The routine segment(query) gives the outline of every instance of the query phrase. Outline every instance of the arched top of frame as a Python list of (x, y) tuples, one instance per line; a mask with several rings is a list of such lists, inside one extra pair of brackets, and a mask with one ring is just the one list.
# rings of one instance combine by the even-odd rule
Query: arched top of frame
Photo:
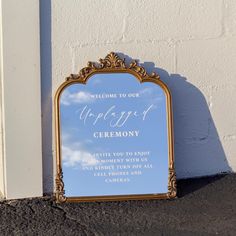
[(78, 74), (71, 74), (70, 76), (66, 77), (66, 81), (58, 88), (57, 94), (59, 95), (65, 87), (66, 87), (71, 84), (75, 83), (79, 83), (86, 84), (87, 80), (94, 74), (99, 73), (129, 73), (134, 75), (140, 82), (140, 83), (145, 82), (152, 82), (158, 84), (165, 92), (168, 98), (169, 96), (170, 98), (170, 92), (168, 88), (164, 82), (160, 80), (160, 76), (154, 72), (150, 74), (148, 74), (144, 67), (140, 66), (137, 61), (137, 60), (132, 61), (128, 66), (125, 62), (125, 59), (121, 59), (116, 53), (112, 52), (111, 52), (103, 59), (99, 59), (99, 62), (97, 63), (89, 61), (87, 64), (87, 66), (81, 69)]
[(122, 71), (129, 72), (136, 75), (140, 81), (141, 82), (145, 80), (159, 80), (160, 78), (161, 77), (154, 72), (149, 75), (146, 71), (144, 67), (138, 65), (138, 62), (135, 60), (133, 61), (128, 65), (125, 64), (125, 59), (121, 59), (116, 53), (112, 52), (111, 52), (103, 59), (99, 59), (99, 63), (89, 62), (88, 61), (87, 66), (80, 70), (78, 74), (72, 74), (68, 77), (65, 79), (68, 81), (78, 80), (81, 82), (86, 82), (86, 81), (93, 73), (98, 72), (110, 72), (115, 70), (116, 71)]

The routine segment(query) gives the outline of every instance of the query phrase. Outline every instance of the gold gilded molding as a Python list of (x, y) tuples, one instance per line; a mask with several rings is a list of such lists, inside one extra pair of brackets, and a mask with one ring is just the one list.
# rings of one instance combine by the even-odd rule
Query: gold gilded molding
[(169, 168), (169, 173), (168, 188), (168, 197), (171, 198), (175, 198), (177, 195), (176, 180), (176, 176), (175, 171), (173, 167)]
[[(56, 188), (55, 195), (57, 203), (68, 202), (79, 202), (102, 201), (132, 200), (147, 199), (166, 199), (175, 198), (177, 193), (176, 182), (176, 177), (174, 168), (173, 133), (173, 126), (172, 103), (170, 91), (163, 81), (161, 80), (159, 75), (155, 73), (148, 74), (144, 67), (140, 66), (136, 60), (132, 61), (129, 65), (126, 65), (125, 60), (120, 58), (115, 52), (111, 52), (103, 59), (99, 59), (99, 63), (89, 62), (88, 61), (87, 66), (81, 69), (78, 74), (71, 74), (66, 80), (58, 89), (55, 95), (54, 102), (55, 124), (56, 152), (57, 173), (55, 183), (56, 181)], [(169, 166), (168, 189), (168, 193), (158, 194), (151, 194), (129, 195), (106, 196), (92, 197), (94, 196), (86, 197), (66, 197), (64, 188), (62, 168), (61, 159), (61, 151), (60, 144), (61, 146), (60, 133), (60, 96), (63, 90), (68, 86), (72, 84), (77, 83), (86, 84), (87, 80), (93, 75), (99, 73), (129, 73), (135, 76), (141, 83), (146, 82), (152, 82), (160, 86), (164, 91), (166, 96), (167, 122), (168, 128)]]
[(99, 59), (99, 63), (89, 62), (87, 63), (87, 67), (82, 68), (79, 72), (78, 74), (72, 74), (68, 77), (65, 79), (68, 81), (78, 80), (81, 81), (86, 81), (86, 78), (91, 75), (91, 74), (96, 72), (100, 72), (104, 70), (110, 70), (114, 69), (119, 70), (129, 70), (139, 75), (139, 76), (142, 80), (149, 79), (160, 79), (160, 76), (155, 73), (154, 72), (149, 75), (145, 69), (144, 67), (140, 66), (136, 60), (132, 61), (128, 66), (126, 66), (125, 61), (125, 59), (121, 59), (118, 55), (113, 52), (111, 52), (103, 59)]
[(59, 204), (59, 202), (64, 202), (66, 201), (66, 197), (64, 196), (65, 192), (64, 189), (63, 174), (61, 167), (59, 167), (58, 170), (56, 177), (56, 181), (55, 179), (56, 185), (56, 190), (55, 194), (56, 200)]
[(113, 52), (109, 53), (105, 58), (106, 59), (102, 59), (98, 60), (100, 61), (100, 67), (101, 69), (106, 68), (121, 68), (125, 69), (126, 68), (125, 64), (125, 60), (120, 58), (119, 57), (118, 55)]
[(144, 80), (147, 79), (151, 78), (154, 79), (160, 79), (160, 76), (158, 75), (154, 72), (149, 75), (148, 74), (144, 68), (144, 67), (139, 66), (137, 61), (135, 60), (132, 62), (131, 62), (128, 68), (134, 71), (141, 76)]

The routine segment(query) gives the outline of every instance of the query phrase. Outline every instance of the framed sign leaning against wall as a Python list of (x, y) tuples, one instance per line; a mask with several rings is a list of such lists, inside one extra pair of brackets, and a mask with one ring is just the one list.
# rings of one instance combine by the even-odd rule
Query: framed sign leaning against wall
[(56, 185), (55, 196), (57, 202), (100, 201), (144, 199), (163, 199), (176, 197), (176, 180), (174, 167), (172, 114), (171, 95), (166, 85), (162, 82), (157, 74), (153, 73), (149, 75), (144, 68), (138, 65), (136, 60), (127, 65), (117, 54), (111, 52), (97, 63), (88, 62), (87, 67), (81, 69), (79, 73), (70, 75), (58, 89), (55, 96), (55, 120), (56, 142)]

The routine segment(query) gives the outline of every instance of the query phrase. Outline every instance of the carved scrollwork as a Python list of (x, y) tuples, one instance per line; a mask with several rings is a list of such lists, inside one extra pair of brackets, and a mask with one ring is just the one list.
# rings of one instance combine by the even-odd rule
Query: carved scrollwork
[(171, 198), (175, 198), (177, 194), (176, 181), (176, 176), (175, 171), (173, 167), (169, 168), (169, 177), (168, 192), (168, 197)]
[(144, 68), (144, 67), (138, 65), (138, 63), (135, 59), (135, 61), (131, 62), (129, 66), (129, 70), (130, 69), (134, 71), (138, 74), (139, 74), (140, 77), (144, 79), (148, 79), (148, 77), (149, 77), (153, 79), (160, 79), (160, 76), (158, 75), (154, 72), (150, 75), (148, 75), (145, 69)]
[(65, 196), (63, 195), (65, 194), (64, 187), (63, 177), (63, 173), (61, 168), (59, 168), (56, 176), (56, 193), (55, 191), (56, 200), (58, 203), (65, 202), (67, 200)]
[(78, 80), (82, 82), (86, 80), (88, 76), (95, 72), (101, 72), (107, 70), (107, 69), (128, 70), (135, 72), (142, 80), (149, 79), (149, 78), (154, 79), (160, 79), (159, 75), (155, 74), (154, 72), (149, 75), (145, 69), (141, 66), (137, 64), (139, 63), (135, 60), (130, 63), (130, 65), (126, 66), (125, 61), (125, 59), (121, 59), (116, 53), (112, 52), (111, 52), (103, 59), (99, 59), (99, 63), (88, 62), (87, 66), (80, 70), (78, 74), (72, 74), (68, 77), (66, 79), (67, 81), (74, 80)]
[(122, 60), (118, 55), (113, 52), (109, 53), (105, 58), (106, 59), (101, 59), (99, 60), (101, 64), (100, 63), (101, 67), (100, 66), (101, 70), (103, 68), (124, 68), (124, 69), (126, 68), (125, 64), (125, 60)]

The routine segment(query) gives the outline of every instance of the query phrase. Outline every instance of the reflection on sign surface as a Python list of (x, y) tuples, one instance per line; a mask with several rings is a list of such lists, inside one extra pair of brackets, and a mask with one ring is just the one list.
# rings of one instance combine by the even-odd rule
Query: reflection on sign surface
[(169, 172), (168, 151), (168, 127), (166, 94), (161, 87), (150, 82), (140, 83), (132, 74), (126, 73), (99, 73), (94, 75), (88, 80), (86, 85), (77, 83), (68, 85), (61, 94), (60, 99), (60, 125), (61, 155), (65, 196), (70, 197), (121, 195), (146, 194), (159, 194), (168, 192), (168, 176)]

